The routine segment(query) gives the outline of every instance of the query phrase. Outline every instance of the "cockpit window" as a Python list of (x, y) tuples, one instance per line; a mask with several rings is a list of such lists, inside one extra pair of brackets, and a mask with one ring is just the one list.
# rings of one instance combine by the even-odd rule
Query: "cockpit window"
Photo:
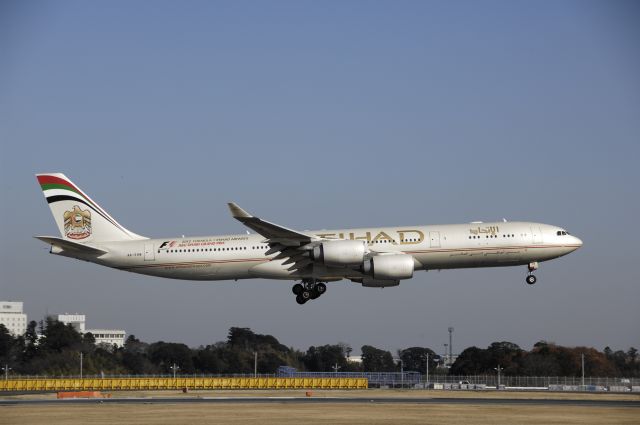
[(560, 231), (557, 231), (557, 235), (560, 236), (569, 235), (569, 233), (568, 232), (563, 230), (562, 231), (558, 230)]

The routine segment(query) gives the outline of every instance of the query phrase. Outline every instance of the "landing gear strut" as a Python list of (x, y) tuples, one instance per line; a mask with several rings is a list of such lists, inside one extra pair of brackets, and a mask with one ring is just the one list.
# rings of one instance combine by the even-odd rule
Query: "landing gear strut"
[(292, 287), (292, 291), (296, 296), (296, 302), (301, 305), (305, 303), (310, 300), (316, 299), (326, 292), (326, 284), (322, 282), (318, 282), (314, 280), (303, 280), (302, 283), (297, 283)]
[(538, 269), (538, 262), (532, 262), (528, 264), (528, 274), (526, 277), (526, 283), (530, 285), (532, 285), (536, 283), (537, 282), (537, 278), (536, 277), (532, 272)]

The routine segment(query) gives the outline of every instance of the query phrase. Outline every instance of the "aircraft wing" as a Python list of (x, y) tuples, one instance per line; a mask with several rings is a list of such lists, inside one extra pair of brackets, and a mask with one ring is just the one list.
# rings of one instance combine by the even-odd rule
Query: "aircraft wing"
[(263, 236), (270, 242), (276, 242), (291, 246), (299, 246), (311, 242), (314, 238), (308, 235), (261, 219), (250, 214), (234, 203), (228, 203), (231, 215), (246, 226)]
[(250, 214), (232, 202), (227, 204), (233, 217), (252, 230), (265, 237), (266, 241), (269, 245), (270, 249), (266, 251), (265, 255), (269, 255), (278, 253), (273, 260), (286, 259), (282, 265), (290, 265), (288, 271), (298, 270), (310, 266), (313, 262), (309, 257), (309, 250), (313, 248), (314, 242), (322, 240), (321, 239), (261, 219)]

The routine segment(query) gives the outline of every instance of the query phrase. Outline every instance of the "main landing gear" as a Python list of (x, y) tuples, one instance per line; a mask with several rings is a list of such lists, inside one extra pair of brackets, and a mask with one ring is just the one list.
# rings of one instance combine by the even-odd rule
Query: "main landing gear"
[(305, 280), (300, 283), (296, 284), (292, 287), (292, 291), (296, 296), (296, 302), (301, 305), (306, 303), (307, 301), (315, 299), (319, 297), (326, 292), (327, 287), (325, 283), (321, 282), (317, 282), (314, 280)]
[(526, 277), (526, 283), (530, 285), (532, 285), (536, 283), (537, 282), (537, 278), (536, 277), (532, 272), (538, 269), (538, 262), (532, 262), (528, 264), (528, 273)]

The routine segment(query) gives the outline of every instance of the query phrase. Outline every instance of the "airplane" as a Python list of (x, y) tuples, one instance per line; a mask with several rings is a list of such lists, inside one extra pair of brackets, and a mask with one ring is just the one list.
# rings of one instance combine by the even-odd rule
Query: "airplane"
[(236, 280), (258, 278), (300, 281), (291, 287), (298, 303), (303, 304), (319, 297), (327, 291), (326, 283), (347, 279), (366, 287), (380, 288), (398, 286), (400, 281), (412, 278), (414, 271), (527, 265), (526, 284), (533, 285), (537, 280), (534, 273), (540, 263), (569, 254), (582, 246), (582, 241), (561, 227), (533, 222), (475, 222), (461, 224), (383, 227), (309, 231), (300, 231), (281, 226), (252, 215), (232, 202), (227, 204), (232, 217), (256, 233), (210, 236), (161, 238), (149, 238), (133, 233), (121, 225), (61, 172), (36, 175), (62, 237), (35, 236), (50, 246), (50, 253), (82, 260), (125, 271), (166, 278), (202, 281)]

